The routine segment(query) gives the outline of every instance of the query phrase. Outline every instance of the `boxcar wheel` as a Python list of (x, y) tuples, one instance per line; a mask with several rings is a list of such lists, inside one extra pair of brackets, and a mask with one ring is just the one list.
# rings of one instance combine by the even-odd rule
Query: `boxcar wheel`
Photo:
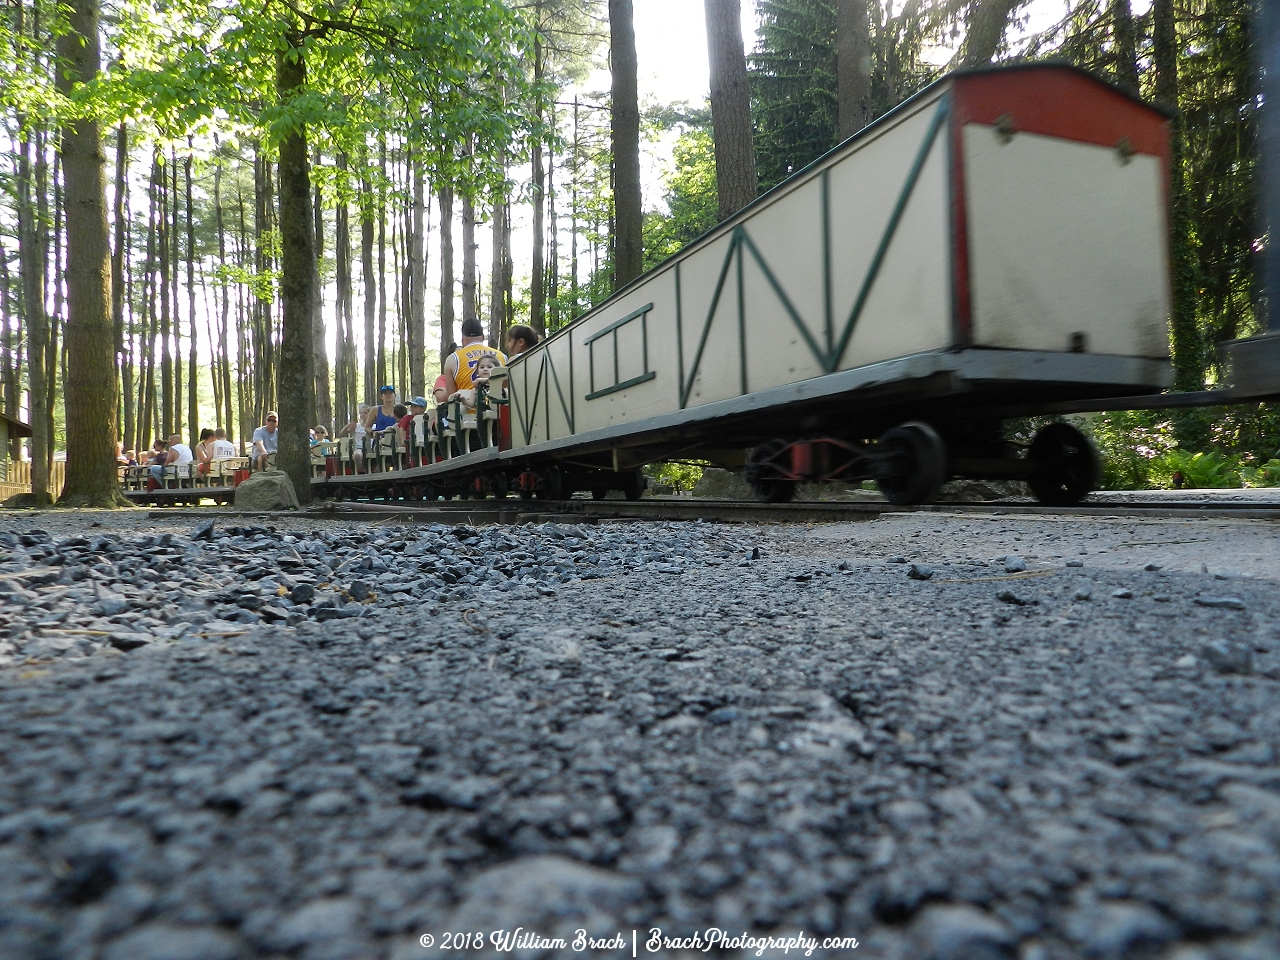
[(1080, 431), (1070, 424), (1058, 422), (1047, 425), (1036, 434), (1028, 452), (1031, 472), (1027, 482), (1037, 500), (1043, 504), (1055, 506), (1071, 506), (1077, 504), (1096, 487), (1100, 474), (1099, 456), (1092, 442)]
[(764, 444), (752, 451), (744, 474), (758, 500), (765, 503), (786, 503), (794, 499), (796, 488), (795, 481), (772, 475), (772, 471), (764, 465), (780, 454), (789, 445), (788, 441), (779, 439)]
[(641, 469), (637, 468), (624, 480), (623, 492), (627, 501), (637, 501), (641, 498), (648, 485), (648, 480)]
[(536, 496), (541, 500), (558, 500), (562, 499), (563, 485), (562, 473), (559, 467), (553, 465), (543, 472), (540, 477), (541, 482)]
[(877, 451), (891, 457), (891, 469), (887, 474), (877, 477), (877, 485), (890, 504), (907, 505), (932, 502), (947, 477), (947, 453), (945, 443), (933, 428), (922, 422), (910, 422), (886, 431), (876, 444)]

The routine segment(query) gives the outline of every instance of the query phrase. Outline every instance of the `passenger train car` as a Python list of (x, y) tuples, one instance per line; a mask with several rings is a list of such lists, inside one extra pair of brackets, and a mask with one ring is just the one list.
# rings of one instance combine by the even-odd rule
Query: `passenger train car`
[(1158, 110), (1072, 66), (1035, 64), (948, 74), (500, 370), (495, 388), (472, 419), (453, 409), (445, 436), (431, 438), (420, 421), (398, 449), (366, 452), (359, 465), (346, 447), (317, 469), (317, 493), (339, 497), (426, 497), (509, 493), (559, 500), (576, 490), (642, 492), (641, 465), (662, 459), (695, 458), (744, 469), (761, 500), (790, 500), (798, 481), (873, 479), (893, 503), (927, 502), (949, 477), (1025, 479), (1044, 503), (1074, 504), (1096, 485), (1099, 461), (1089, 441), (1068, 423), (1051, 423), (1023, 448), (1003, 439), (1002, 421), (1049, 411), (1063, 402), (1153, 394), (1170, 384), (1168, 226), (1169, 118)]
[[(1087, 494), (1097, 479), (1097, 457), (1086, 439), (1067, 424), (1051, 424), (1024, 450), (1002, 440), (1001, 418), (1034, 415), (1055, 401), (1151, 393), (1169, 385), (1167, 210), (1169, 119), (1162, 112), (1071, 66), (1039, 64), (950, 73), (508, 365), (509, 430), (502, 441), (402, 471), (395, 482), (418, 493), (519, 492), (558, 499), (574, 489), (640, 491), (639, 465), (666, 458), (694, 457), (742, 467), (762, 500), (789, 500), (797, 480), (874, 479), (894, 502), (927, 502), (948, 477), (1024, 478), (1043, 502), (1072, 503)], [(316, 482), (329, 493), (366, 493), (393, 480), (341, 471)]]

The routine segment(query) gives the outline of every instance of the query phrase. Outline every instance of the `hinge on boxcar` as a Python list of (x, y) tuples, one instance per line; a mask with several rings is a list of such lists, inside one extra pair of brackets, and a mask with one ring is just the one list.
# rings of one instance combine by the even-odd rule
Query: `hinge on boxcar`
[(1016, 130), (1013, 117), (1007, 113), (997, 118), (995, 122), (995, 131), (996, 135), (1002, 144), (1008, 144), (1012, 140)]
[(1131, 160), (1136, 151), (1135, 151), (1129, 138), (1123, 136), (1116, 144), (1116, 150), (1122, 165), (1127, 165)]

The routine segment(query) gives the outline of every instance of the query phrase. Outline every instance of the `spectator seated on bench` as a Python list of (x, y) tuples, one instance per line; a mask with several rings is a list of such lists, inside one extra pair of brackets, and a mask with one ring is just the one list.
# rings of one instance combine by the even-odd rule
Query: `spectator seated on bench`
[(190, 446), (182, 442), (181, 434), (172, 434), (169, 438), (167, 454), (163, 463), (151, 465), (151, 474), (158, 486), (167, 486), (170, 479), (177, 481), (181, 475), (189, 479), (193, 473), (188, 465), (193, 464), (195, 458)]
[(264, 425), (254, 430), (252, 442), (252, 457), (255, 468), (260, 471), (265, 470), (274, 465), (274, 455), (278, 449), (278, 414), (273, 411), (268, 411)]

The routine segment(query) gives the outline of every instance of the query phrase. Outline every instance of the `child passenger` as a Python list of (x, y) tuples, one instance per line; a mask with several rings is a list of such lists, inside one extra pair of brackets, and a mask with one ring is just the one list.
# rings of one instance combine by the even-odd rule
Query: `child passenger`
[[(487, 388), (492, 370), (500, 365), (496, 355), (486, 353), (479, 358), (476, 369), (472, 376), (473, 382), (476, 386), (483, 385)], [(477, 388), (456, 391), (449, 399), (459, 399), (467, 406), (467, 413), (474, 413), (477, 400)]]

